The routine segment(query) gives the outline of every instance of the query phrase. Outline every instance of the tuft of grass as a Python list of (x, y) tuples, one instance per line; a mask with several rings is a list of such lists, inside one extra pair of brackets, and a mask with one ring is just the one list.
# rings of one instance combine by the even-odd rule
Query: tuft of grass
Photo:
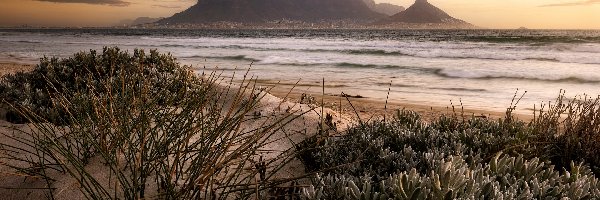
[(583, 95), (568, 100), (564, 95), (563, 90), (553, 104), (543, 105), (536, 111), (534, 120), (530, 123), (529, 127), (533, 135), (537, 136), (538, 145), (537, 152), (538, 156), (551, 160), (557, 167), (569, 169), (571, 162), (584, 162), (590, 165), (596, 174), (600, 174), (600, 133), (600, 97), (593, 98)]

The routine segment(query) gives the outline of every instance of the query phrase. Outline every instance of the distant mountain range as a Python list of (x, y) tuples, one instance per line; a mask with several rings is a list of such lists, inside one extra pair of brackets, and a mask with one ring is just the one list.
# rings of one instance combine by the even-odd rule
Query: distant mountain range
[(385, 15), (375, 12), (368, 8), (362, 0), (200, 0), (197, 4), (184, 11), (173, 16), (159, 21), (159, 23), (206, 23), (224, 21), (250, 23), (261, 23), (276, 20), (290, 20), (310, 22), (314, 22), (338, 20), (350, 20), (366, 22), (381, 19), (385, 17)]
[(208, 24), (218, 22), (231, 22), (253, 24), (258, 24), (284, 20), (316, 23), (323, 22), (346, 21), (367, 26), (384, 26), (393, 28), (395, 24), (402, 24), (398, 27), (420, 27), (425, 23), (429, 29), (438, 26), (448, 28), (468, 28), (474, 26), (462, 20), (454, 18), (425, 0), (418, 0), (406, 10), (401, 6), (382, 3), (378, 4), (373, 0), (199, 0), (198, 3), (184, 11), (176, 14), (171, 17), (159, 20), (157, 24)]

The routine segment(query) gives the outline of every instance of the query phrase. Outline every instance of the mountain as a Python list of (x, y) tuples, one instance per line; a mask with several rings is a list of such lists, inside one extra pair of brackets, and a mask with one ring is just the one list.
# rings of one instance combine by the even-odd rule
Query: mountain
[(374, 0), (364, 0), (365, 4), (372, 10), (376, 12), (390, 16), (394, 15), (405, 10), (405, 7), (387, 3), (381, 3), (377, 4)]
[(466, 27), (472, 27), (474, 26), (462, 20), (454, 18), (442, 10), (431, 4), (426, 0), (416, 0), (416, 2), (411, 6), (404, 11), (394, 15), (387, 19), (381, 21), (380, 24), (391, 23), (426, 24), (437, 24), (446, 26), (450, 27), (455, 25), (457, 28)]
[(158, 21), (163, 24), (168, 23), (174, 24), (183, 23), (189, 23), (194, 24), (226, 21), (230, 22), (259, 23), (282, 19), (298, 21), (313, 22), (341, 20), (370, 21), (375, 21), (384, 18), (385, 16), (368, 8), (362, 0), (199, 0), (198, 3), (184, 11), (176, 14), (171, 17)]

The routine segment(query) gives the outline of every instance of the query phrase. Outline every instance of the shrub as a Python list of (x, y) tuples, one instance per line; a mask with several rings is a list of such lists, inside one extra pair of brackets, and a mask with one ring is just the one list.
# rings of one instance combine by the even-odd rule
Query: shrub
[[(436, 121), (431, 124), (427, 124), (421, 121), (420, 116), (414, 112), (400, 109), (395, 119), (389, 122), (377, 121), (352, 127), (344, 133), (342, 137), (336, 138), (330, 138), (320, 143), (316, 137), (307, 139), (297, 147), (301, 152), (300, 157), (308, 171), (315, 172), (325, 169), (335, 168), (332, 173), (351, 175), (357, 177), (367, 174), (373, 176), (378, 180), (386, 177), (393, 173), (409, 170), (415, 168), (422, 173), (426, 173), (428, 168), (425, 155), (431, 153), (450, 155), (461, 155), (471, 163), (477, 163), (485, 159), (489, 159), (498, 152), (519, 142), (517, 134), (507, 131), (502, 123), (476, 118), (465, 121), (457, 118), (442, 116)], [(447, 127), (451, 123), (461, 124), (461, 130)]]
[(528, 161), (521, 157), (502, 156), (498, 154), (488, 164), (469, 165), (459, 156), (452, 156), (445, 159), (434, 159), (429, 161), (434, 164), (426, 175), (419, 174), (414, 168), (409, 171), (401, 172), (390, 175), (386, 180), (381, 180), (377, 187), (373, 187), (374, 183), (368, 176), (358, 179), (339, 175), (315, 176), (315, 185), (303, 190), (304, 199), (432, 199), (561, 199), (565, 198), (572, 199), (596, 199), (600, 197), (600, 181), (591, 173), (590, 169), (582, 165), (571, 164), (571, 170), (561, 174), (548, 164), (535, 159)]
[(147, 56), (143, 51), (135, 50), (133, 56), (116, 48), (105, 48), (100, 55), (93, 49), (89, 53), (81, 52), (69, 58), (63, 59), (43, 57), (39, 64), (30, 72), (21, 72), (3, 77), (3, 81), (0, 82), (0, 91), (4, 91), (0, 97), (4, 104), (8, 104), (12, 113), (20, 115), (18, 108), (26, 107), (46, 119), (54, 123), (68, 123), (63, 110), (57, 109), (61, 107), (56, 105), (52, 100), (57, 94), (68, 96), (78, 92), (94, 89), (94, 93), (105, 94), (109, 91), (104, 87), (107, 81), (135, 74), (143, 75), (152, 90), (149, 95), (158, 96), (154, 93), (161, 91), (169, 91), (174, 93), (182, 87), (186, 87), (187, 81), (169, 85), (167, 81), (171, 81), (183, 68), (179, 67), (173, 56), (160, 54), (156, 51), (152, 51)]
[[(220, 83), (221, 78), (213, 73), (198, 77), (186, 67), (179, 66), (171, 56), (152, 51), (149, 55), (137, 49), (132, 56), (115, 48), (105, 48), (103, 54), (97, 55), (94, 51), (76, 54), (74, 58), (64, 59), (44, 59), (33, 72), (10, 77), (15, 79), (26, 77), (27, 92), (37, 91), (39, 96), (30, 95), (19, 100), (21, 106), (20, 113), (32, 122), (32, 132), (23, 132), (21, 137), (6, 136), (17, 142), (0, 143), (0, 155), (10, 162), (1, 162), (26, 176), (42, 177), (48, 181), (49, 191), (54, 181), (50, 174), (56, 172), (68, 175), (78, 182), (85, 197), (92, 199), (130, 199), (153, 198), (182, 199), (213, 199), (244, 198), (268, 188), (269, 179), (286, 160), (285, 154), (276, 159), (262, 162), (265, 170), (255, 168), (257, 150), (267, 144), (267, 139), (289, 120), (291, 115), (281, 117), (252, 130), (244, 130), (240, 128), (264, 94), (247, 81), (237, 86)], [(105, 173), (92, 173), (88, 167), (91, 160), (104, 165)], [(63, 113), (63, 115), (46, 120), (51, 113)], [(9, 88), (14, 91), (17, 87), (14, 82), (9, 81)], [(257, 182), (254, 177), (259, 175), (265, 179)], [(43, 115), (38, 115), (38, 110), (44, 110)], [(45, 101), (33, 101), (34, 97)], [(59, 126), (55, 124), (69, 124), (69, 126)], [(24, 147), (10, 144), (24, 144)]]
[(529, 126), (533, 135), (537, 136), (537, 156), (553, 161), (551, 162), (561, 168), (569, 168), (571, 162), (583, 162), (589, 164), (596, 174), (600, 174), (600, 142), (600, 98), (592, 98), (585, 96), (574, 98), (570, 100), (566, 99), (562, 91), (554, 104), (545, 106), (544, 105), (536, 112), (536, 116)]
[(597, 118), (600, 114), (599, 100), (586, 98), (573, 100), (566, 103), (562, 94), (555, 105), (549, 107), (548, 111), (539, 110), (534, 120), (529, 123), (525, 123), (514, 118), (511, 113), (514, 108), (507, 110), (507, 116), (497, 121), (478, 118), (467, 119), (456, 114), (449, 116), (441, 116), (429, 124), (422, 122), (418, 114), (410, 111), (400, 110), (395, 119), (388, 121), (377, 121), (359, 125), (344, 132), (341, 137), (331, 138), (309, 138), (297, 146), (300, 157), (308, 171), (320, 173), (314, 178), (312, 186), (304, 189), (303, 196), (308, 199), (507, 199), (559, 199), (564, 197), (574, 199), (593, 199), (600, 198), (600, 185), (594, 173), (598, 173), (599, 126)]

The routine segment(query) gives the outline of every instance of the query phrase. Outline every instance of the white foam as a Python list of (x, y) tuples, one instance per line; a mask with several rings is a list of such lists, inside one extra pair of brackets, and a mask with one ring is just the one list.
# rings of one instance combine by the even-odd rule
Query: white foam
[(544, 71), (535, 71), (535, 69), (516, 71), (507, 71), (488, 69), (471, 69), (467, 70), (461, 69), (442, 69), (437, 72), (437, 74), (447, 77), (456, 78), (479, 79), (499, 78), (512, 79), (517, 79), (533, 81), (550, 81), (573, 82), (600, 82), (600, 75), (596, 73), (588, 73), (591, 72), (587, 70), (581, 71), (570, 71), (572, 72), (554, 70)]

